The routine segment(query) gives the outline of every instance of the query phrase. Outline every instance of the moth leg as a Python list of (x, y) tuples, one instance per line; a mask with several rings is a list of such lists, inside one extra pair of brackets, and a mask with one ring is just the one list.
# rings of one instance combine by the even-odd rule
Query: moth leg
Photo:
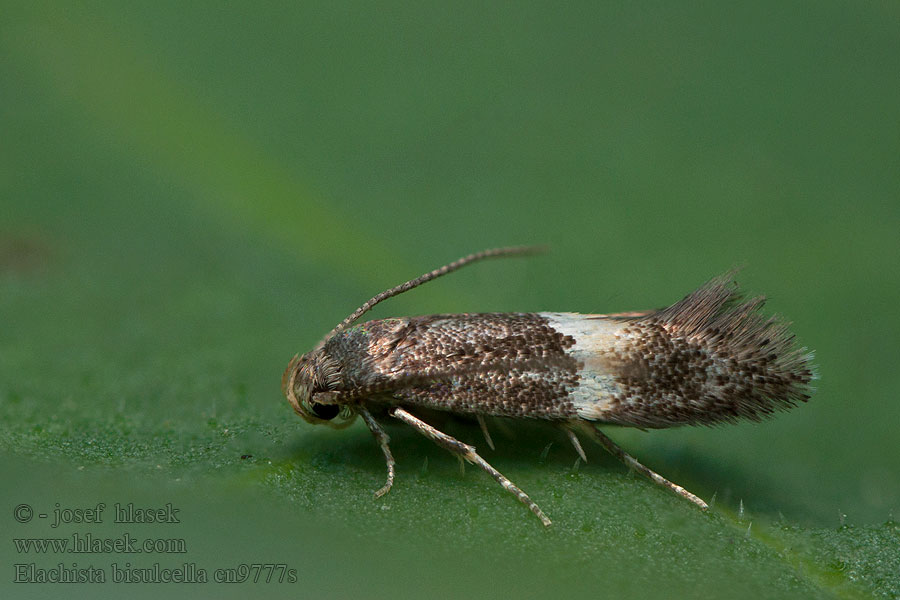
[(386, 483), (382, 488), (375, 492), (375, 498), (378, 498), (389, 492), (393, 484), (395, 475), (395, 462), (388, 444), (390, 439), (388, 435), (378, 423), (367, 409), (359, 405), (356, 409), (363, 418), (364, 421), (379, 444), (385, 457), (387, 466), (387, 479)]
[(484, 436), (486, 442), (491, 449), (492, 450), (496, 450), (487, 427), (484, 417), (480, 415), (477, 415), (477, 420)]
[(512, 493), (536, 515), (546, 527), (551, 525), (551, 521), (531, 499), (519, 488), (477, 454), (474, 447), (464, 443), (438, 430), (417, 418), (400, 407), (395, 407), (390, 410), (389, 414), (411, 426), (423, 435), (449, 451), (478, 466), (492, 476), (499, 484)]
[(582, 461), (586, 463), (588, 462), (584, 451), (577, 436), (573, 430), (568, 427), (564, 428), (571, 442)]
[(628, 466), (649, 478), (656, 483), (670, 490), (676, 494), (705, 510), (709, 508), (706, 502), (682, 487), (666, 479), (642, 464), (630, 455), (594, 426), (584, 424), (581, 430), (585, 431), (608, 451)]

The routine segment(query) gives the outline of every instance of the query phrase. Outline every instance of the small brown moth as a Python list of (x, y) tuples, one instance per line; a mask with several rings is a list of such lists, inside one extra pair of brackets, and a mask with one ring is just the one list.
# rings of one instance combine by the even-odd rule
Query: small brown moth
[(486, 471), (531, 510), (547, 526), (552, 522), (525, 493), (465, 444), (413, 416), (419, 408), (475, 416), (490, 447), (494, 447), (484, 422), (486, 416), (540, 419), (563, 426), (581, 460), (587, 460), (574, 431), (586, 433), (630, 467), (706, 510), (706, 502), (639, 463), (597, 428), (599, 424), (652, 428), (731, 422), (743, 417), (755, 421), (809, 399), (813, 354), (796, 346), (785, 322), (759, 314), (764, 298), (741, 299), (731, 272), (714, 279), (670, 307), (661, 310), (614, 314), (528, 313), (446, 314), (376, 320), (350, 326), (377, 303), (484, 258), (535, 253), (537, 247), (511, 247), (478, 252), (376, 295), (336, 326), (311, 352), (292, 358), (281, 380), (284, 394), (297, 413), (309, 423), (346, 427), (359, 414), (379, 444), (387, 462), (387, 483), (375, 493), (377, 498), (391, 490), (396, 470), (387, 435), (375, 417), (388, 416), (403, 421), (442, 447)]

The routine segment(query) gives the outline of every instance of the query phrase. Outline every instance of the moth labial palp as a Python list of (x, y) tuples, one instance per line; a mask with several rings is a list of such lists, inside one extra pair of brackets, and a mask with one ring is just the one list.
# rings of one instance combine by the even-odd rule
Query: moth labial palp
[(762, 297), (742, 299), (731, 272), (713, 279), (672, 306), (659, 310), (604, 315), (554, 312), (520, 313), (443, 314), (383, 319), (353, 324), (377, 303), (484, 258), (537, 253), (538, 247), (511, 247), (478, 252), (376, 295), (340, 323), (310, 352), (292, 358), (281, 380), (284, 394), (296, 412), (307, 422), (345, 428), (359, 414), (383, 450), (387, 466), (387, 482), (375, 495), (387, 493), (393, 484), (395, 471), (388, 436), (372, 413), (402, 421), (447, 450), (483, 469), (531, 510), (547, 526), (551, 522), (529, 496), (483, 459), (474, 447), (449, 436), (415, 416), (415, 412), (438, 410), (477, 418), (489, 446), (494, 447), (483, 417), (540, 419), (565, 427), (579, 457), (587, 460), (574, 432), (582, 430), (630, 467), (705, 510), (706, 502), (641, 464), (596, 428), (601, 424), (653, 428), (732, 422), (739, 419), (760, 420), (809, 398), (813, 376), (812, 353), (796, 346), (785, 322), (761, 315)]

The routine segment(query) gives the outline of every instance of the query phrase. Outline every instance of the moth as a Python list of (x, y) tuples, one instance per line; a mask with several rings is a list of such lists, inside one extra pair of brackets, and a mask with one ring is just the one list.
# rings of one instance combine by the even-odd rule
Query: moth
[(760, 314), (765, 297), (743, 298), (738, 291), (731, 272), (713, 279), (675, 304), (660, 310), (612, 314), (580, 314), (567, 312), (447, 314), (381, 319), (353, 325), (360, 317), (378, 303), (475, 262), (488, 258), (535, 253), (537, 247), (508, 247), (472, 254), (376, 295), (342, 321), (307, 354), (293, 356), (282, 377), (283, 392), (296, 413), (309, 423), (346, 427), (359, 415), (381, 447), (387, 466), (387, 481), (374, 495), (378, 498), (392, 489), (396, 466), (380, 419), (398, 419), (465, 461), (479, 466), (522, 502), (547, 526), (552, 522), (529, 496), (480, 456), (474, 447), (445, 434), (416, 416), (417, 412), (438, 410), (476, 418), (490, 447), (494, 448), (484, 417), (538, 419), (563, 427), (581, 460), (587, 461), (576, 432), (588, 435), (630, 467), (705, 510), (706, 502), (639, 463), (597, 428), (604, 424), (650, 429), (687, 425), (711, 425), (745, 419), (756, 421), (809, 399), (813, 376), (812, 353), (797, 347), (785, 321)]

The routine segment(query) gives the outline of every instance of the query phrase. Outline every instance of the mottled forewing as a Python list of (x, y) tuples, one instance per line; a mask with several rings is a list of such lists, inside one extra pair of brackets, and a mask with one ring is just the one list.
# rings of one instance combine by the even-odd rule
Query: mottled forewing
[(537, 314), (493, 313), (482, 314), (434, 315), (373, 321), (352, 328), (329, 341), (329, 354), (343, 356), (342, 387), (346, 390), (372, 389), (370, 401), (425, 407), (461, 413), (565, 420), (576, 414), (568, 393), (577, 385), (578, 364), (567, 351), (575, 341), (551, 327), (545, 317)]

